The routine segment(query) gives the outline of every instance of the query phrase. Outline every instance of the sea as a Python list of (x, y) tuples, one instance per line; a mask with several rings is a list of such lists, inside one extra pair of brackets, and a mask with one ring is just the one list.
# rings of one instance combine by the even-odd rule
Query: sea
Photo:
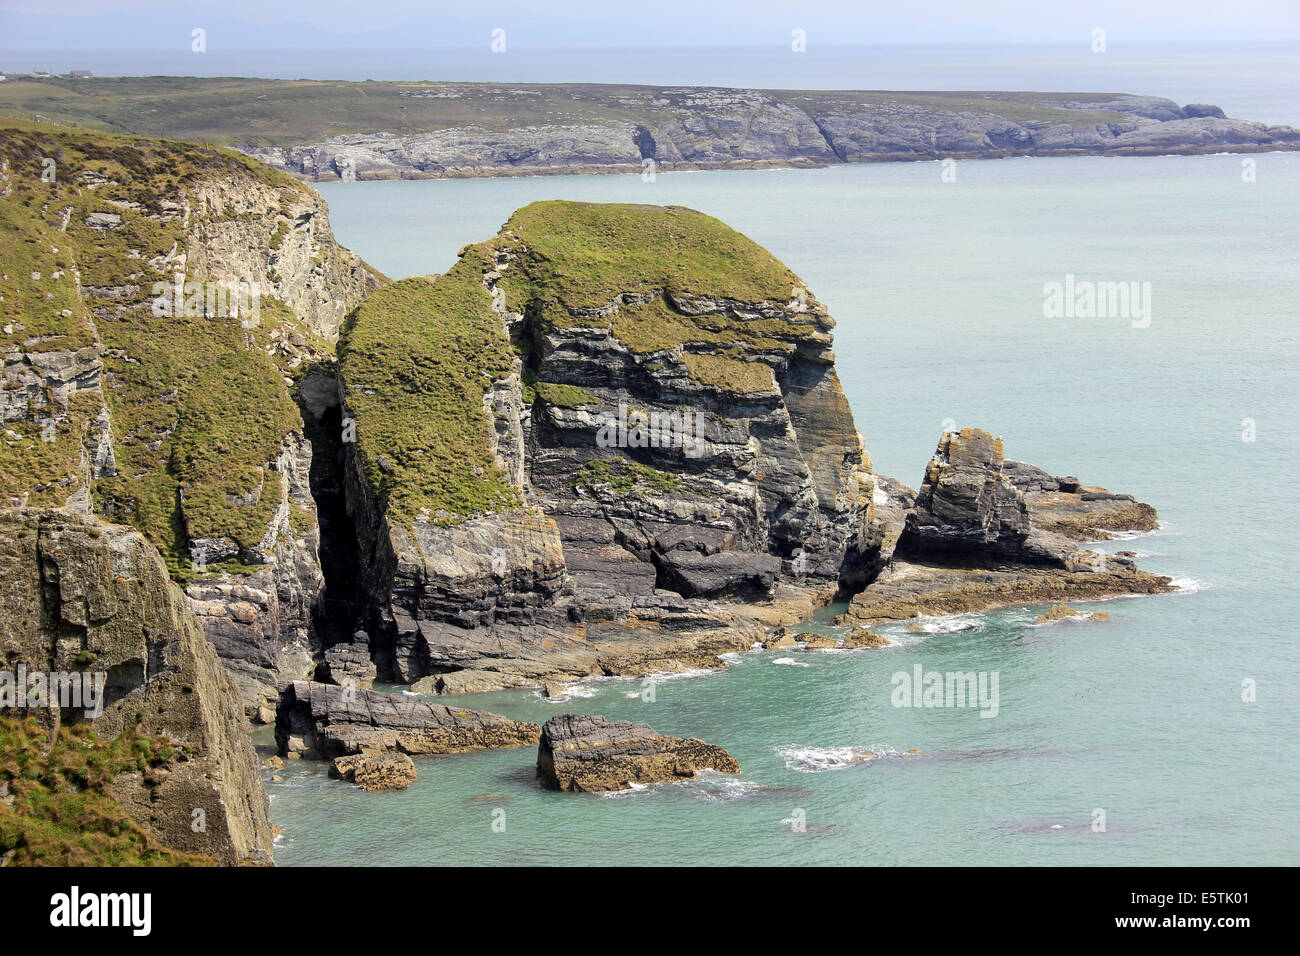
[[(456, 703), (537, 722), (571, 710), (636, 721), (725, 747), (744, 771), (605, 796), (548, 792), (537, 785), (531, 748), (418, 760), (419, 779), (405, 793), (369, 794), (326, 776), (324, 764), (292, 760), (268, 782), (278, 864), (949, 865), (1239, 865), (1300, 863), (1300, 649), (1295, 634), (1300, 565), (1295, 455), (1300, 418), (1300, 153), (1124, 158), (1032, 158), (839, 166), (817, 170), (733, 171), (432, 181), (321, 183), (337, 239), (392, 277), (444, 272), (462, 245), (492, 236), (515, 208), (543, 198), (686, 205), (720, 218), (764, 246), (802, 277), (835, 318), (837, 370), (875, 469), (916, 487), (944, 429), (975, 425), (1002, 437), (1008, 456), (1151, 502), (1162, 518), (1159, 531), (1097, 546), (1138, 552), (1142, 567), (1174, 577), (1178, 593), (1075, 605), (1110, 619), (1035, 624), (1042, 605), (879, 627), (895, 646), (863, 651), (756, 650), (731, 657), (725, 669), (643, 680), (585, 680), (554, 701), (531, 689), (469, 696)], [(340, 78), (627, 82), (798, 88), (1106, 90), (1220, 104), (1231, 116), (1300, 125), (1300, 47), (1121, 47), (1101, 56), (1057, 47), (877, 48), (795, 60), (759, 50), (528, 52), (491, 62), (475, 52), (371, 56), (360, 50), (319, 62), (297, 53), (270, 69), (213, 61), (213, 72)], [(976, 672), (997, 685), (997, 706), (913, 706), (901, 693), (920, 675)], [(1127, 282), (1144, 309), (1052, 310), (1052, 288)], [(114, 53), (64, 64), (110, 72)], [(832, 606), (804, 626), (834, 634)], [(254, 738), (269, 753), (269, 730)]]

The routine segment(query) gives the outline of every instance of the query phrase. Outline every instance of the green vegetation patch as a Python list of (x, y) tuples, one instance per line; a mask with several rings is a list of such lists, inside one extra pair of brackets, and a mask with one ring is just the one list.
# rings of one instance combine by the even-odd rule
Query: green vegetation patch
[[(757, 350), (780, 352), (792, 348), (788, 341), (765, 334), (766, 330), (798, 335), (799, 327), (792, 323), (779, 323), (773, 320), (740, 321), (723, 314), (687, 316), (671, 308), (661, 296), (647, 302), (621, 306), (611, 319), (611, 330), (623, 345), (633, 352), (642, 355), (692, 344), (745, 345)], [(769, 323), (760, 328), (762, 322)], [(779, 324), (784, 327), (772, 328)]]
[(621, 495), (637, 490), (645, 490), (666, 495), (679, 490), (683, 482), (679, 475), (663, 472), (646, 465), (623, 458), (611, 459), (599, 459), (587, 462), (580, 473), (570, 482), (573, 487), (595, 492), (605, 488)]
[(601, 400), (581, 387), (569, 385), (537, 381), (535, 385), (536, 394), (549, 404), (564, 407), (578, 407), (597, 404)]
[(501, 283), (507, 288), (526, 282), (529, 301), (557, 302), (571, 311), (602, 307), (620, 293), (646, 293), (664, 290), (681, 295), (729, 298), (748, 303), (787, 303), (800, 280), (768, 251), (713, 217), (683, 207), (550, 201), (529, 204), (516, 212), (503, 228), (529, 250), (522, 275), (507, 270)]
[(770, 391), (776, 388), (771, 367), (760, 362), (744, 361), (723, 355), (684, 352), (681, 357), (693, 381), (739, 395)]
[(34, 721), (0, 717), (0, 789), (6, 794), (0, 801), (0, 859), (10, 866), (117, 866), (216, 865), (214, 858), (164, 848), (128, 816), (112, 793), (111, 780), (120, 773), (138, 770), (150, 787), (161, 782), (161, 773), (176, 756), (168, 741), (137, 733), (125, 733), (110, 741), (100, 741), (88, 724), (62, 725), (53, 738)]
[(468, 253), (450, 271), (432, 283), (422, 276), (399, 281), (368, 296), (345, 321), (338, 349), (346, 403), (357, 421), (357, 449), (367, 482), (378, 499), (386, 500), (389, 515), (408, 522), (425, 510), (436, 523), (453, 523), (470, 515), (519, 505), (518, 494), (498, 467), (488, 447), (489, 422), (482, 399), (494, 381), (509, 374), (514, 357), (500, 317), (481, 281), (486, 262), (477, 254)]

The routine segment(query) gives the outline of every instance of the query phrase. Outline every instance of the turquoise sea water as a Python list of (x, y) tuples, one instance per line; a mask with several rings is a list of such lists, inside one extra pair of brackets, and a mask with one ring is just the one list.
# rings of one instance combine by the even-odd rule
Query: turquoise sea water
[[(371, 795), (325, 777), (323, 765), (292, 763), (270, 788), (280, 864), (589, 863), (634, 864), (1288, 864), (1300, 858), (1299, 663), (1294, 621), (1299, 574), (1293, 461), (1299, 404), (1300, 154), (1257, 155), (1256, 182), (1242, 182), (1240, 157), (1021, 159), (958, 163), (956, 183), (942, 183), (938, 163), (838, 167), (826, 170), (660, 174), (652, 184), (633, 176), (323, 184), (337, 238), (392, 276), (444, 271), (462, 244), (490, 237), (517, 206), (544, 198), (684, 204), (717, 216), (762, 243), (803, 277), (836, 319), (837, 368), (877, 470), (916, 484), (945, 424), (978, 425), (1004, 437), (1008, 455), (1151, 501), (1166, 524), (1161, 532), (1104, 548), (1140, 550), (1143, 565), (1188, 584), (1179, 595), (1105, 602), (1110, 622), (1031, 626), (1038, 607), (930, 623), (931, 634), (884, 627), (900, 646), (874, 652), (749, 652), (718, 673), (667, 680), (643, 703), (640, 681), (594, 681), (563, 703), (524, 690), (463, 698), (463, 704), (536, 721), (572, 709), (636, 720), (726, 747), (745, 773), (613, 797), (546, 793), (535, 785), (531, 749), (419, 761), (420, 779), (405, 794)], [(1152, 322), (1140, 329), (1127, 318), (1044, 319), (1042, 286), (1070, 274), (1081, 280), (1151, 282)], [(919, 664), (930, 670), (999, 672), (1000, 712), (892, 707), (891, 676)], [(922, 753), (845, 764), (841, 748)], [(1242, 681), (1255, 681), (1257, 700), (1242, 702)], [(1093, 832), (1094, 810), (1105, 810), (1106, 832)], [(1242, 441), (1248, 418), (1257, 440)]]

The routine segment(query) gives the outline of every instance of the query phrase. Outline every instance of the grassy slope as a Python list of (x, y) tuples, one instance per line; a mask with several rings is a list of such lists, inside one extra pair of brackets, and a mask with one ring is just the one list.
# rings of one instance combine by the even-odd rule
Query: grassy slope
[[(522, 125), (586, 123), (655, 123), (689, 114), (670, 88), (585, 84), (494, 84), (387, 82), (300, 81), (234, 78), (139, 77), (117, 78), (13, 80), (0, 84), (0, 113), (30, 119), (38, 114), (52, 121), (114, 131), (206, 141), (226, 145), (292, 145), (318, 142), (332, 135), (386, 131), (406, 134), (474, 124), (498, 131)], [(1113, 94), (983, 93), (834, 91), (766, 91), (770, 95), (799, 108), (816, 112), (831, 105), (886, 110), (901, 107), (996, 114), (1016, 123), (1031, 120), (1084, 126), (1119, 121), (1122, 114), (1061, 109), (1054, 104), (1066, 98), (1107, 97)], [(420, 89), (455, 92), (455, 96), (411, 96)]]
[[(154, 282), (162, 278), (143, 264), (185, 244), (180, 220), (167, 221), (162, 201), (180, 202), (186, 185), (206, 176), (247, 177), (277, 186), (289, 195), (304, 186), (237, 153), (209, 147), (20, 124), (0, 126), (0, 157), (9, 163), (9, 195), (0, 197), (0, 271), (5, 277), (0, 346), (18, 346), (35, 353), (75, 348), (99, 339), (106, 349), (104, 395), (112, 416), (119, 476), (98, 481), (95, 492), (101, 510), (136, 526), (160, 548), (177, 578), (188, 575), (190, 537), (228, 537), (243, 545), (257, 545), (278, 502), (279, 493), (263, 495), (254, 506), (233, 503), (268, 479), (265, 464), (277, 456), (288, 432), (301, 426), (298, 411), (283, 385), (283, 372), (264, 351), (271, 330), (294, 319), (280, 302), (263, 298), (261, 327), (252, 330), (254, 349), (234, 317), (154, 317), (149, 307)], [(30, 494), (31, 504), (60, 504), (77, 486), (83, 427), (99, 411), (97, 396), (81, 392), (55, 442), (43, 442), (39, 423), (10, 423), (0, 447), (0, 495)], [(75, 269), (83, 287), (140, 286), (136, 293), (104, 301), (78, 295)], [(112, 212), (122, 217), (121, 229), (99, 232), (83, 222), (91, 212)], [(56, 160), (57, 182), (41, 182), (42, 159)], [(127, 305), (127, 311), (101, 310), (92, 323), (89, 305)]]
[(90, 866), (216, 865), (214, 859), (161, 847), (127, 815), (114, 796), (109, 783), (119, 773), (135, 770), (144, 774), (146, 781), (161, 780), (161, 773), (175, 755), (169, 742), (138, 734), (124, 734), (110, 741), (99, 741), (88, 725), (61, 726), (51, 746), (49, 735), (32, 720), (0, 718), (0, 858), (6, 865)]
[(348, 387), (346, 400), (357, 421), (357, 448), (366, 478), (375, 496), (387, 500), (389, 515), (408, 522), (427, 509), (430, 520), (441, 521), (518, 504), (517, 495), (498, 469), (487, 445), (488, 426), (482, 399), (491, 382), (510, 373), (513, 357), (503, 326), (481, 281), (485, 259), (469, 253), (435, 282), (419, 277), (399, 281), (368, 296), (349, 316), (339, 341), (340, 371)]

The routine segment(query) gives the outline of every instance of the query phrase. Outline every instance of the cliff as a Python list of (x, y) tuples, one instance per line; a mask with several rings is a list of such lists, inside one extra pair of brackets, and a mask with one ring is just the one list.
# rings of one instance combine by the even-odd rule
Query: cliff
[[(574, 99), (597, 101), (617, 118), (559, 124), (543, 122), (493, 128), (490, 105), (487, 125), (452, 126), (422, 133), (383, 131), (339, 134), (305, 144), (270, 146), (237, 141), (238, 147), (272, 165), (312, 181), (340, 178), (428, 178), (542, 174), (556, 172), (628, 172), (653, 159), (656, 169), (760, 168), (766, 166), (825, 166), (839, 163), (1073, 155), (1159, 155), (1173, 153), (1244, 152), (1300, 148), (1300, 130), (1225, 117), (1216, 106), (1180, 106), (1168, 99), (1130, 95), (1025, 93), (797, 92), (700, 88), (636, 88), (619, 93), (583, 89)], [(404, 89), (400, 95), (448, 99), (484, 96), (484, 91), (422, 87)]]
[(1300, 147), (1300, 130), (1225, 117), (1218, 107), (1131, 94), (1026, 92), (806, 91), (634, 85), (295, 81), (231, 78), (128, 78), (67, 80), (52, 78), (6, 82), (0, 90), (0, 114), (100, 126), (121, 132), (212, 141), (237, 148), (304, 179), (500, 176), (640, 170), (645, 159), (664, 169), (818, 166), (849, 162), (1014, 156), (1127, 155), (1292, 149)]
[(796, 276), (764, 250), (716, 220), (685, 208), (546, 202), (520, 209), (493, 240), (467, 247), (452, 270), (435, 281), (407, 279), (370, 296), (349, 318), (339, 345), (340, 402), (357, 430), (346, 461), (349, 502), (361, 552), (358, 615), (381, 676), (449, 691), (539, 683), (544, 679), (717, 665), (717, 652), (747, 648), (772, 624), (794, 623), (839, 591), (867, 580), (884, 534), (874, 521), (875, 480), (835, 372), (827, 311)]
[(0, 340), (4, 360), (3, 439), (0, 443), (0, 494), (11, 505), (58, 506), (132, 525), (157, 547), (253, 708), (276, 699), (275, 681), (311, 675), (323, 581), (319, 555), (320, 525), (311, 489), (311, 450), (298, 404), (298, 381), (310, 365), (328, 355), (342, 317), (381, 278), (332, 240), (324, 202), (311, 190), (236, 153), (209, 147), (16, 125), (0, 128), (0, 270), (4, 278)]
[[(41, 745), (33, 752), (7, 733), (0, 778), (13, 773), (5, 785), (11, 819), (0, 806), (0, 829), (7, 841), (0, 853), (16, 853), (21, 860), (85, 864), (122, 862), (121, 852), (131, 852), (131, 861), (183, 862), (201, 856), (227, 864), (271, 862), (272, 837), (265, 793), (254, 750), (246, 735), (242, 702), (155, 548), (133, 530), (59, 509), (11, 509), (0, 512), (0, 590), (6, 609), (0, 620), (0, 667), (8, 673), (102, 675), (102, 691), (94, 707), (59, 705), (78, 700), (47, 693), (47, 700), (7, 701), (5, 718), (34, 718), (38, 723), (25, 736)], [(97, 845), (87, 833), (72, 833), (66, 846), (46, 832), (50, 820), (70, 820), (50, 811), (73, 780), (93, 786), (108, 818), (125, 816), (144, 832), (135, 849), (120, 847), (132, 828), (105, 827), (111, 838)], [(83, 762), (88, 730), (100, 741), (122, 740), (115, 762), (68, 770)], [(90, 803), (68, 808), (68, 813), (85, 812), (78, 827), (89, 830)], [(47, 799), (28, 800), (33, 786), (48, 788)], [(158, 853), (158, 845), (180, 853)]]

